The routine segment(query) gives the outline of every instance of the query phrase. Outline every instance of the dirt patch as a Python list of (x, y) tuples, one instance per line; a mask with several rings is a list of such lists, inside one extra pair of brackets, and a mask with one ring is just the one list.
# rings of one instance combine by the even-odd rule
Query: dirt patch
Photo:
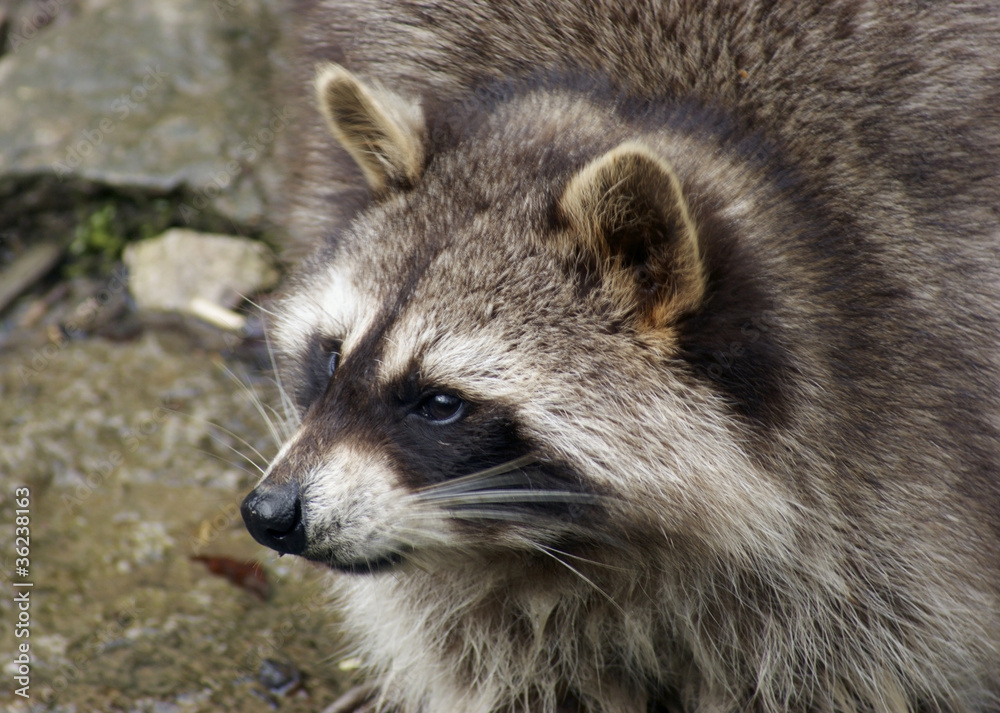
[[(330, 607), (317, 569), (258, 547), (244, 530), (238, 511), (239, 501), (257, 479), (257, 468), (276, 448), (281, 418), (266, 406), (280, 402), (268, 377), (230, 364), (178, 337), (152, 332), (134, 342), (114, 343), (95, 339), (0, 355), (0, 558), (5, 572), (14, 572), (14, 489), (30, 488), (30, 569), (14, 581), (31, 581), (30, 638), (13, 638), (18, 611), (8, 591), (0, 600), (3, 637), (0, 660), (13, 660), (19, 642), (31, 642), (30, 700), (15, 696), (12, 664), (5, 666), (0, 706), (9, 711), (82, 711), (181, 713), (220, 711), (317, 711), (333, 700), (348, 682), (350, 663), (337, 665), (344, 653), (336, 639)], [(267, 586), (238, 586), (239, 576), (219, 576), (229, 563), (260, 561)]]

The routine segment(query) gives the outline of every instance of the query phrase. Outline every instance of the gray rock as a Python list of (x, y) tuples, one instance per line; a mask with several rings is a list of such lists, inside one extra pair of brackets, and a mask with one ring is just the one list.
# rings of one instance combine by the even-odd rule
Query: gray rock
[(223, 315), (218, 321), (221, 326), (227, 326), (225, 309), (233, 307), (244, 297), (275, 286), (279, 275), (269, 249), (262, 243), (238, 237), (200, 233), (182, 229), (172, 229), (155, 238), (131, 244), (125, 249), (124, 260), (129, 272), (129, 288), (139, 308), (144, 310), (180, 312), (211, 320), (214, 314)]
[[(7, 197), (17, 195), (19, 185), (29, 186), (50, 178), (55, 191), (92, 190), (95, 185), (129, 193), (162, 194), (177, 192), (182, 198), (180, 214), (186, 224), (199, 225), (201, 213), (210, 212), (248, 228), (262, 224), (277, 175), (271, 163), (275, 142), (285, 125), (285, 109), (270, 103), (274, 48), (280, 36), (279, 23), (266, 0), (164, 0), (110, 0), (80, 4), (64, 0), (47, 0), (48, 14), (72, 16), (34, 31), (22, 22), (11, 27), (7, 38), (11, 51), (0, 59), (0, 182)], [(15, 206), (0, 206), (1, 213)]]

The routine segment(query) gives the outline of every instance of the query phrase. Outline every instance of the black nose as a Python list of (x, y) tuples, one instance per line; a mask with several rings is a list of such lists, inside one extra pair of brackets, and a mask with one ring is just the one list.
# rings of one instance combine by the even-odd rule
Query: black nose
[(241, 513), (248, 531), (256, 541), (281, 553), (300, 555), (306, 550), (306, 539), (299, 493), (298, 483), (293, 481), (277, 485), (266, 482), (261, 484), (244, 499), (241, 508)]

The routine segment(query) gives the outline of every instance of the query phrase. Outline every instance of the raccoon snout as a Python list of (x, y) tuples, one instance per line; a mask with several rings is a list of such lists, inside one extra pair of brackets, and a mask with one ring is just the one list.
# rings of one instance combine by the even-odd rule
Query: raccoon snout
[(301, 555), (306, 550), (306, 538), (298, 482), (292, 481), (277, 485), (266, 482), (262, 483), (245, 498), (241, 507), (241, 513), (248, 531), (256, 541), (283, 554)]

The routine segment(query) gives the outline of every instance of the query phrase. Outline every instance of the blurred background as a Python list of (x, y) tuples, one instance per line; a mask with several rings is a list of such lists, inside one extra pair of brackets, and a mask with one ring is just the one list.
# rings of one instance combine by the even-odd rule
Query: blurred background
[[(289, 423), (272, 375), (261, 315), (282, 274), (280, 224), (275, 215), (289, 108), (275, 98), (283, 87), (283, 42), (289, 31), (281, 0), (0, 0), (0, 582), (1, 710), (10, 711), (177, 713), (212, 711), (319, 711), (351, 680), (355, 665), (335, 639), (330, 608), (317, 570), (258, 548), (244, 529), (237, 509)], [(16, 658), (22, 643), (29, 643), (28, 689)], [(26, 516), (30, 533), (26, 556), (14, 534)], [(27, 590), (30, 604), (26, 621), (13, 598)]]

